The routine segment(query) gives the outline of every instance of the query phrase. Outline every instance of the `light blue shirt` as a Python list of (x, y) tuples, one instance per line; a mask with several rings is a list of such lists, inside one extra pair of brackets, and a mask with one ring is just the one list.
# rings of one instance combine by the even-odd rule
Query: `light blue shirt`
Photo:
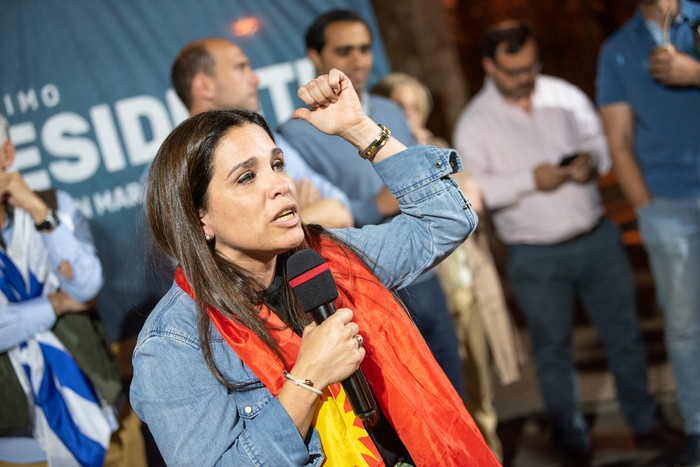
[[(149, 316), (139, 336), (133, 357), (134, 375), (131, 387), (131, 403), (136, 413), (149, 427), (168, 465), (322, 465), (324, 458), (318, 432), (312, 429), (306, 440), (301, 438), (297, 429), (280, 403), (266, 388), (230, 392), (214, 378), (203, 360), (198, 337), (196, 303), (175, 284)], [(372, 165), (399, 202), (402, 213), (385, 224), (334, 230), (334, 234), (363, 253), (379, 279), (389, 287), (404, 287), (445, 257), (460, 244), (476, 226), (477, 217), (449, 174), (461, 169), (460, 159), (454, 151), (422, 146), (416, 146)], [(212, 325), (210, 339), (214, 361), (226, 379), (234, 383), (251, 382), (258, 380)]]
[[(88, 222), (82, 215), (73, 199), (66, 192), (56, 191), (58, 211), (72, 219), (76, 231), (71, 231), (63, 221), (51, 232), (40, 235), (49, 253), (49, 266), (55, 272), (63, 261), (69, 261), (73, 271), (73, 278), (69, 280), (59, 274), (60, 290), (78, 301), (87, 301), (96, 296), (103, 284), (102, 268), (94, 246)], [(6, 352), (39, 332), (49, 330), (53, 327), (56, 321), (56, 314), (46, 295), (17, 303), (10, 303), (0, 306), (0, 352)], [(0, 461), (19, 463), (30, 463), (46, 461), (46, 455), (33, 438), (5, 437), (0, 439)], [(9, 218), (2, 229), (1, 234), (6, 245), (11, 243), (14, 232), (13, 223)]]
[[(59, 274), (60, 290), (78, 301), (86, 301), (95, 297), (103, 284), (102, 268), (94, 246), (88, 222), (80, 212), (76, 204), (68, 194), (61, 191), (56, 191), (58, 211), (71, 217), (75, 226), (75, 233), (71, 231), (65, 223), (61, 223), (51, 232), (42, 235), (44, 243), (49, 252), (49, 265), (55, 272), (63, 261), (68, 260), (72, 266), (73, 278), (69, 280)], [(55, 323), (56, 315), (48, 299), (43, 296), (22, 302), (3, 305), (0, 309), (0, 352), (4, 352), (24, 341), (38, 332), (51, 329)], [(12, 222), (7, 222), (1, 231), (5, 244), (9, 244), (13, 234)]]

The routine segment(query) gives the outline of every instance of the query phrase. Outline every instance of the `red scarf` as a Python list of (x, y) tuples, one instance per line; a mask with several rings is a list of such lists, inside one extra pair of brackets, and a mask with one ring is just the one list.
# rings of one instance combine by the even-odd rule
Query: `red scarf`
[[(366, 356), (361, 366), (368, 380), (379, 405), (418, 466), (496, 466), (500, 464), (487, 446), (458, 394), (435, 360), (418, 330), (391, 293), (378, 280), (359, 258), (330, 239), (320, 237), (309, 240), (313, 248), (328, 262), (338, 288), (339, 296), (335, 303), (337, 308), (350, 308), (364, 338)], [(282, 374), (283, 366), (275, 354), (253, 333), (241, 324), (226, 318), (210, 306), (208, 310), (211, 319), (226, 341), (246, 365), (250, 368), (273, 395), (278, 393), (285, 381)], [(302, 339), (289, 328), (284, 326), (279, 318), (263, 305), (261, 314), (270, 324), (270, 329), (288, 363), (293, 366)], [(194, 295), (180, 267), (176, 272), (176, 282), (188, 295)], [(326, 457), (333, 456), (333, 452), (326, 452)]]

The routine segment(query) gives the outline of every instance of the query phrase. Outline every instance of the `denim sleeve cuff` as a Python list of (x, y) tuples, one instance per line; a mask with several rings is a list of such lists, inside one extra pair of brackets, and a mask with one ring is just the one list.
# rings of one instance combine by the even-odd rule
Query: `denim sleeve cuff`
[(435, 180), (463, 170), (462, 162), (456, 151), (429, 146), (416, 145), (375, 164), (375, 169), (392, 194), (397, 198), (426, 185)]

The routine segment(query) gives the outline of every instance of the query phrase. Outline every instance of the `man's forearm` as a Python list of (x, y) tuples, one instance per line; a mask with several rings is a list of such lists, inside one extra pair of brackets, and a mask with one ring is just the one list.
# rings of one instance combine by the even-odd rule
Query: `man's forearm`
[(640, 207), (649, 202), (651, 196), (645, 182), (639, 165), (631, 151), (619, 149), (613, 152), (613, 170), (617, 181), (625, 197), (635, 209)]

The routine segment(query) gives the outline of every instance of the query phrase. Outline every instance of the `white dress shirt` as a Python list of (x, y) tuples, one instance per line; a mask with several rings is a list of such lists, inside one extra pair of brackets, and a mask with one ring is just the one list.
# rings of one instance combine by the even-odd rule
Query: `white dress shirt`
[(569, 154), (587, 152), (597, 159), (599, 173), (606, 173), (611, 167), (609, 152), (599, 116), (591, 101), (580, 89), (559, 78), (539, 75), (533, 92), (531, 112), (527, 112), (504, 98), (488, 77), (483, 88), (461, 113), (456, 126), (453, 141), (467, 168), (473, 175), (481, 188), (487, 208), (491, 209), (498, 234), (505, 243), (550, 244), (566, 240), (593, 228), (604, 214), (595, 179), (585, 184), (568, 181), (554, 191), (537, 191), (533, 171), (539, 164), (547, 162), (557, 165), (562, 157)]

